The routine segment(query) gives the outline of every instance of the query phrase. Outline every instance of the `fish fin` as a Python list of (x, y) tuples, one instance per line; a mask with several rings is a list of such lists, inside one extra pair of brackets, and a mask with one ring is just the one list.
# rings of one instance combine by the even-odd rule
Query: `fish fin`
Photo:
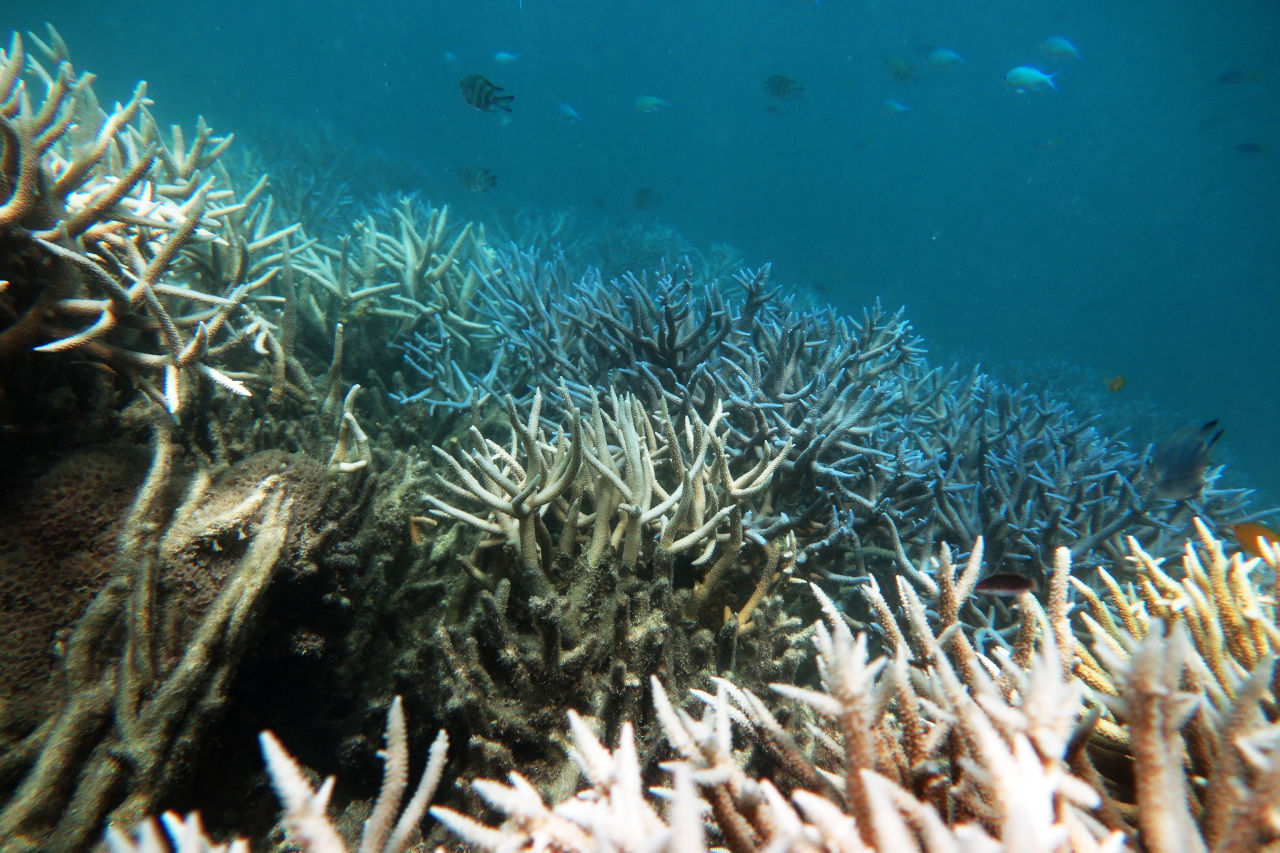
[(1217, 428), (1220, 420), (1216, 418), (1203, 425), (1200, 432), (1202, 436), (1208, 436), (1203, 445), (1206, 451), (1212, 447), (1222, 436), (1224, 429)]

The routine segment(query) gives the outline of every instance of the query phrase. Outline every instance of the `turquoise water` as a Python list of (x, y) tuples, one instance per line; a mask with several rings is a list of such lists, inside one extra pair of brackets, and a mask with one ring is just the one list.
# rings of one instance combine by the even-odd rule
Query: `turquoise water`
[[(573, 208), (579, 218), (668, 224), (697, 246), (731, 243), (753, 264), (773, 261), (776, 281), (810, 289), (852, 313), (876, 298), (905, 307), (938, 362), (979, 359), (996, 375), (1036, 376), (1046, 363), (1092, 392), (1078, 398), (1107, 412), (1153, 411), (1154, 432), (1219, 417), (1226, 430), (1219, 454), (1238, 478), (1280, 497), (1280, 460), (1271, 439), (1280, 415), (1280, 239), (1279, 7), (1273, 2), (1155, 4), (880, 2), (771, 0), (603, 3), (552, 0), (391, 3), (134, 3), (114, 9), (83, 2), (7, 3), (3, 5), (5, 28), (41, 32), (47, 20), (65, 36), (78, 69), (95, 71), (100, 98), (125, 97), (137, 79), (147, 79), (161, 119), (189, 126), (199, 112), (218, 130), (269, 145), (272, 127), (324, 127), (337, 146), (370, 150), (403, 167), (385, 180), (476, 217), (512, 217), (517, 210)], [(516, 95), (509, 121), (470, 109), (461, 99), (457, 80), (476, 71)], [(1001, 84), (1004, 72), (1024, 63), (1059, 73), (1059, 90), (1019, 94)], [(499, 185), (484, 196), (466, 192), (456, 173), (471, 164), (493, 169)], [(799, 100), (773, 101), (761, 84), (778, 73), (805, 86)], [(1059, 34), (1079, 47), (1080, 60), (1051, 60), (1037, 46)], [(969, 63), (934, 70), (925, 59), (935, 45), (954, 49)], [(635, 110), (637, 96), (658, 96), (670, 105), (650, 113)], [(1108, 395), (1104, 382), (1119, 374), (1126, 388)], [(641, 187), (657, 200), (640, 210), (634, 203)], [(559, 105), (570, 104), (582, 121), (566, 122)], [(912, 109), (887, 112), (888, 98)]]

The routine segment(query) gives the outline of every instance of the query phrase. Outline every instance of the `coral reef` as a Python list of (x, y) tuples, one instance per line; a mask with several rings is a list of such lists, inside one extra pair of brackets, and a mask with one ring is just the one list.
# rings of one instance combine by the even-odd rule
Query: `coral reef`
[[(287, 390), (310, 401), (311, 380), (292, 354), (289, 310), (254, 304), (277, 276), (289, 280), (288, 228), (270, 229), (260, 181), (242, 195), (218, 160), (230, 143), (200, 122), (190, 143), (176, 126), (165, 135), (148, 112), (143, 86), (109, 113), (99, 107), (89, 76), (75, 73), (55, 30), (46, 41), (31, 37), (52, 73), (15, 37), (0, 59), (0, 196), (4, 320), (0, 328), (0, 378), (4, 391), (6, 429), (13, 451), (57, 448), (63, 440), (84, 445), (45, 473), (35, 489), (6, 490), (12, 521), (40, 521), (48, 527), (15, 535), (4, 561), (6, 608), (22, 626), (4, 659), (6, 680), (24, 691), (4, 698), (1, 833), (5, 849), (80, 849), (93, 842), (110, 814), (127, 821), (143, 815), (186, 774), (210, 727), (220, 720), (236, 670), (261, 616), (265, 593), (275, 575), (305, 572), (360, 504), (354, 482), (334, 480), (311, 458), (258, 447), (216, 417), (223, 391), (244, 399), (261, 387), (277, 410)], [(68, 427), (58, 421), (76, 407), (98, 410), (88, 422)], [(302, 443), (323, 445), (325, 429), (294, 430)], [(350, 505), (345, 514), (325, 510), (342, 493)]]
[[(1246, 579), (1261, 562), (1275, 572), (1280, 555), (1270, 550), (1262, 561), (1229, 556), (1201, 524), (1200, 541), (1188, 546), (1177, 582), (1133, 542), (1133, 554), (1162, 610), (1143, 614), (1138, 600), (1115, 589), (1110, 604), (1089, 598), (1094, 654), (1088, 654), (1069, 615), (1070, 551), (1056, 552), (1047, 613), (1029, 592), (1022, 594), (1019, 645), (987, 655), (976, 650), (956, 614), (982, 571), (981, 542), (965, 565), (956, 565), (945, 545), (929, 567), (940, 592), (940, 612), (932, 615), (904, 577), (898, 585), (907, 606), (903, 620), (881, 607), (883, 626), (896, 640), (892, 656), (870, 657), (867, 633), (852, 633), (842, 612), (817, 586), (811, 587), (823, 613), (813, 632), (818, 678), (817, 688), (770, 684), (795, 717), (787, 726), (758, 696), (726, 679), (714, 679), (715, 693), (695, 691), (696, 706), (674, 704), (658, 678), (651, 679), (652, 698), (674, 761), (663, 764), (671, 784), (645, 796), (644, 763), (629, 723), (618, 729), (616, 750), (607, 750), (589, 721), (570, 709), (571, 754), (588, 787), (552, 805), (514, 768), (506, 782), (479, 780), (471, 786), (503, 820), (494, 826), (450, 808), (434, 807), (431, 813), (470, 847), (486, 850), (780, 849), (893, 851), (1117, 851), (1130, 840), (1149, 851), (1272, 849), (1280, 840), (1280, 768), (1274, 686), (1279, 635), (1276, 605)], [(290, 839), (303, 851), (345, 850), (324, 809), (332, 778), (315, 793), (269, 732), (263, 735), (264, 754), (280, 792)], [(405, 787), (408, 766), (399, 697), (389, 709), (385, 779), (360, 849), (382, 849)], [(1253, 636), (1237, 653), (1256, 663), (1215, 679), (1210, 673), (1238, 631), (1208, 629), (1202, 618), (1216, 614)], [(406, 815), (424, 807), (440, 776), (445, 736), (440, 735)], [(1126, 773), (1109, 776), (1097, 757), (1118, 743), (1106, 727), (1125, 735)], [(1189, 600), (1223, 582), (1247, 593), (1242, 599)], [(1087, 687), (1099, 677), (1110, 679), (1105, 694)], [(770, 776), (749, 772), (767, 756)]]
[[(214, 850), (204, 830), (270, 840), (273, 818), (253, 743), (261, 740), (292, 844), (312, 850), (407, 849), (437, 795), (427, 839), (490, 847), (975, 850), (1260, 849), (1277, 843), (1275, 559), (1228, 554), (1216, 536), (1253, 513), (1248, 490), (1220, 488), (1215, 466), (1191, 497), (1165, 501), (1152, 489), (1144, 455), (1052, 398), (974, 371), (932, 366), (904, 314), (873, 305), (851, 318), (780, 287), (726, 246), (703, 255), (663, 227), (585, 227), (566, 214), (521, 213), (496, 247), (484, 226), (410, 195), (388, 195), (297, 168), (271, 153), (232, 153), (232, 137), (158, 126), (142, 86), (106, 110), (52, 28), (44, 38), (13, 36), (0, 65), (0, 424), (18, 462), (4, 476), (0, 594), (10, 631), (0, 650), (0, 851), (91, 849), (105, 834), (113, 850)], [(437, 741), (419, 791), (400, 813), (409, 753), (446, 728), (454, 750)], [(978, 582), (995, 576), (1031, 588), (1012, 599), (988, 597)], [(334, 761), (345, 786), (314, 785), (301, 766)], [(202, 806), (203, 820), (172, 815), (127, 835), (148, 813)], [(387, 746), (379, 769), (374, 744), (385, 713)], [(377, 173), (371, 157), (343, 174)]]
[[(721, 679), (699, 718), (673, 706), (658, 681), (652, 686), (667, 739), (676, 753), (665, 819), (644, 797), (631, 729), (625, 729), (613, 754), (604, 749), (591, 729), (571, 713), (576, 760), (590, 787), (553, 808), (514, 770), (509, 784), (476, 782), (478, 791), (507, 821), (493, 828), (446, 808), (432, 812), (476, 848), (638, 849), (656, 846), (852, 850), (1116, 850), (1130, 836), (1148, 851), (1270, 849), (1280, 841), (1276, 708), (1277, 610), (1246, 578), (1262, 561), (1230, 557), (1201, 524), (1200, 541), (1187, 549), (1178, 582), (1132, 542), (1132, 558), (1143, 568), (1142, 601), (1114, 588), (1110, 607), (1091, 596), (1094, 655), (1077, 640), (1068, 613), (1069, 550), (1058, 550), (1047, 614), (1024, 592), (1019, 646), (987, 656), (977, 653), (954, 615), (979, 575), (980, 544), (966, 567), (954, 567), (945, 547), (933, 565), (942, 612), (932, 619), (905, 579), (899, 584), (907, 609), (904, 626), (883, 606), (884, 628), (896, 637), (893, 657), (869, 658), (866, 634), (852, 635), (841, 612), (815, 587), (825, 615), (815, 634), (821, 689), (771, 685), (827, 722), (786, 729), (754, 694)], [(770, 779), (745, 773), (732, 744), (735, 727), (775, 760)], [(1120, 747), (1131, 766), (1111, 778), (1095, 756)], [(1223, 583), (1242, 593), (1240, 599), (1221, 596)], [(1103, 694), (1085, 687), (1101, 679), (1107, 683)], [(1277, 554), (1265, 561), (1274, 573)]]

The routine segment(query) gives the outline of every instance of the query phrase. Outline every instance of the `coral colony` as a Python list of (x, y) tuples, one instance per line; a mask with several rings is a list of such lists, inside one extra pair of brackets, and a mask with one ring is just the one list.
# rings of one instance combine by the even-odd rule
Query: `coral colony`
[[(1280, 844), (1280, 682), (1275, 549), (1258, 537), (1251, 556), (1223, 543), (1228, 526), (1257, 516), (1247, 491), (1219, 488), (1220, 467), (1205, 462), (1178, 500), (1156, 495), (1146, 457), (1061, 403), (970, 370), (932, 366), (903, 314), (873, 305), (855, 319), (782, 292), (766, 267), (742, 270), (730, 249), (699, 256), (668, 232), (580, 228), (566, 218), (525, 213), (512, 224), (461, 223), (412, 195), (358, 201), (288, 175), (273, 180), (207, 126), (160, 128), (140, 85), (127, 102), (105, 109), (53, 30), (44, 38), (14, 36), (0, 59), (0, 411), (15, 471), (6, 482), (4, 686), (0, 704), (0, 850), (201, 850), (273, 849), (399, 851), (435, 843), (494, 850), (1188, 851), (1259, 850)], [(420, 782), (405, 803), (410, 773), (433, 740)]]

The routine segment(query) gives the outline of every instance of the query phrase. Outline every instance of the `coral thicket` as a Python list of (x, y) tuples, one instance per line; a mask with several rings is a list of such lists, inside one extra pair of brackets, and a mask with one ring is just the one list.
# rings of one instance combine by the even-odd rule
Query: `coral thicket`
[[(1280, 845), (1276, 553), (1263, 541), (1252, 557), (1223, 544), (1230, 524), (1262, 516), (1216, 464), (1197, 465), (1191, 495), (1171, 501), (1154, 488), (1146, 448), (1127, 444), (1066, 403), (973, 369), (933, 365), (905, 314), (877, 304), (845, 317), (721, 245), (701, 255), (667, 229), (584, 225), (568, 214), (524, 211), (507, 222), (463, 221), (448, 207), (339, 182), (326, 137), (299, 142), (269, 181), (270, 156), (206, 125), (160, 127), (143, 85), (107, 109), (52, 28), (45, 37), (14, 35), (0, 58), (0, 427), (11, 462), (0, 475), (0, 850), (244, 850), (243, 833), (259, 848), (395, 851), (438, 841), (486, 849), (975, 850), (1260, 850)], [(380, 173), (373, 156), (347, 149), (350, 177)]]

